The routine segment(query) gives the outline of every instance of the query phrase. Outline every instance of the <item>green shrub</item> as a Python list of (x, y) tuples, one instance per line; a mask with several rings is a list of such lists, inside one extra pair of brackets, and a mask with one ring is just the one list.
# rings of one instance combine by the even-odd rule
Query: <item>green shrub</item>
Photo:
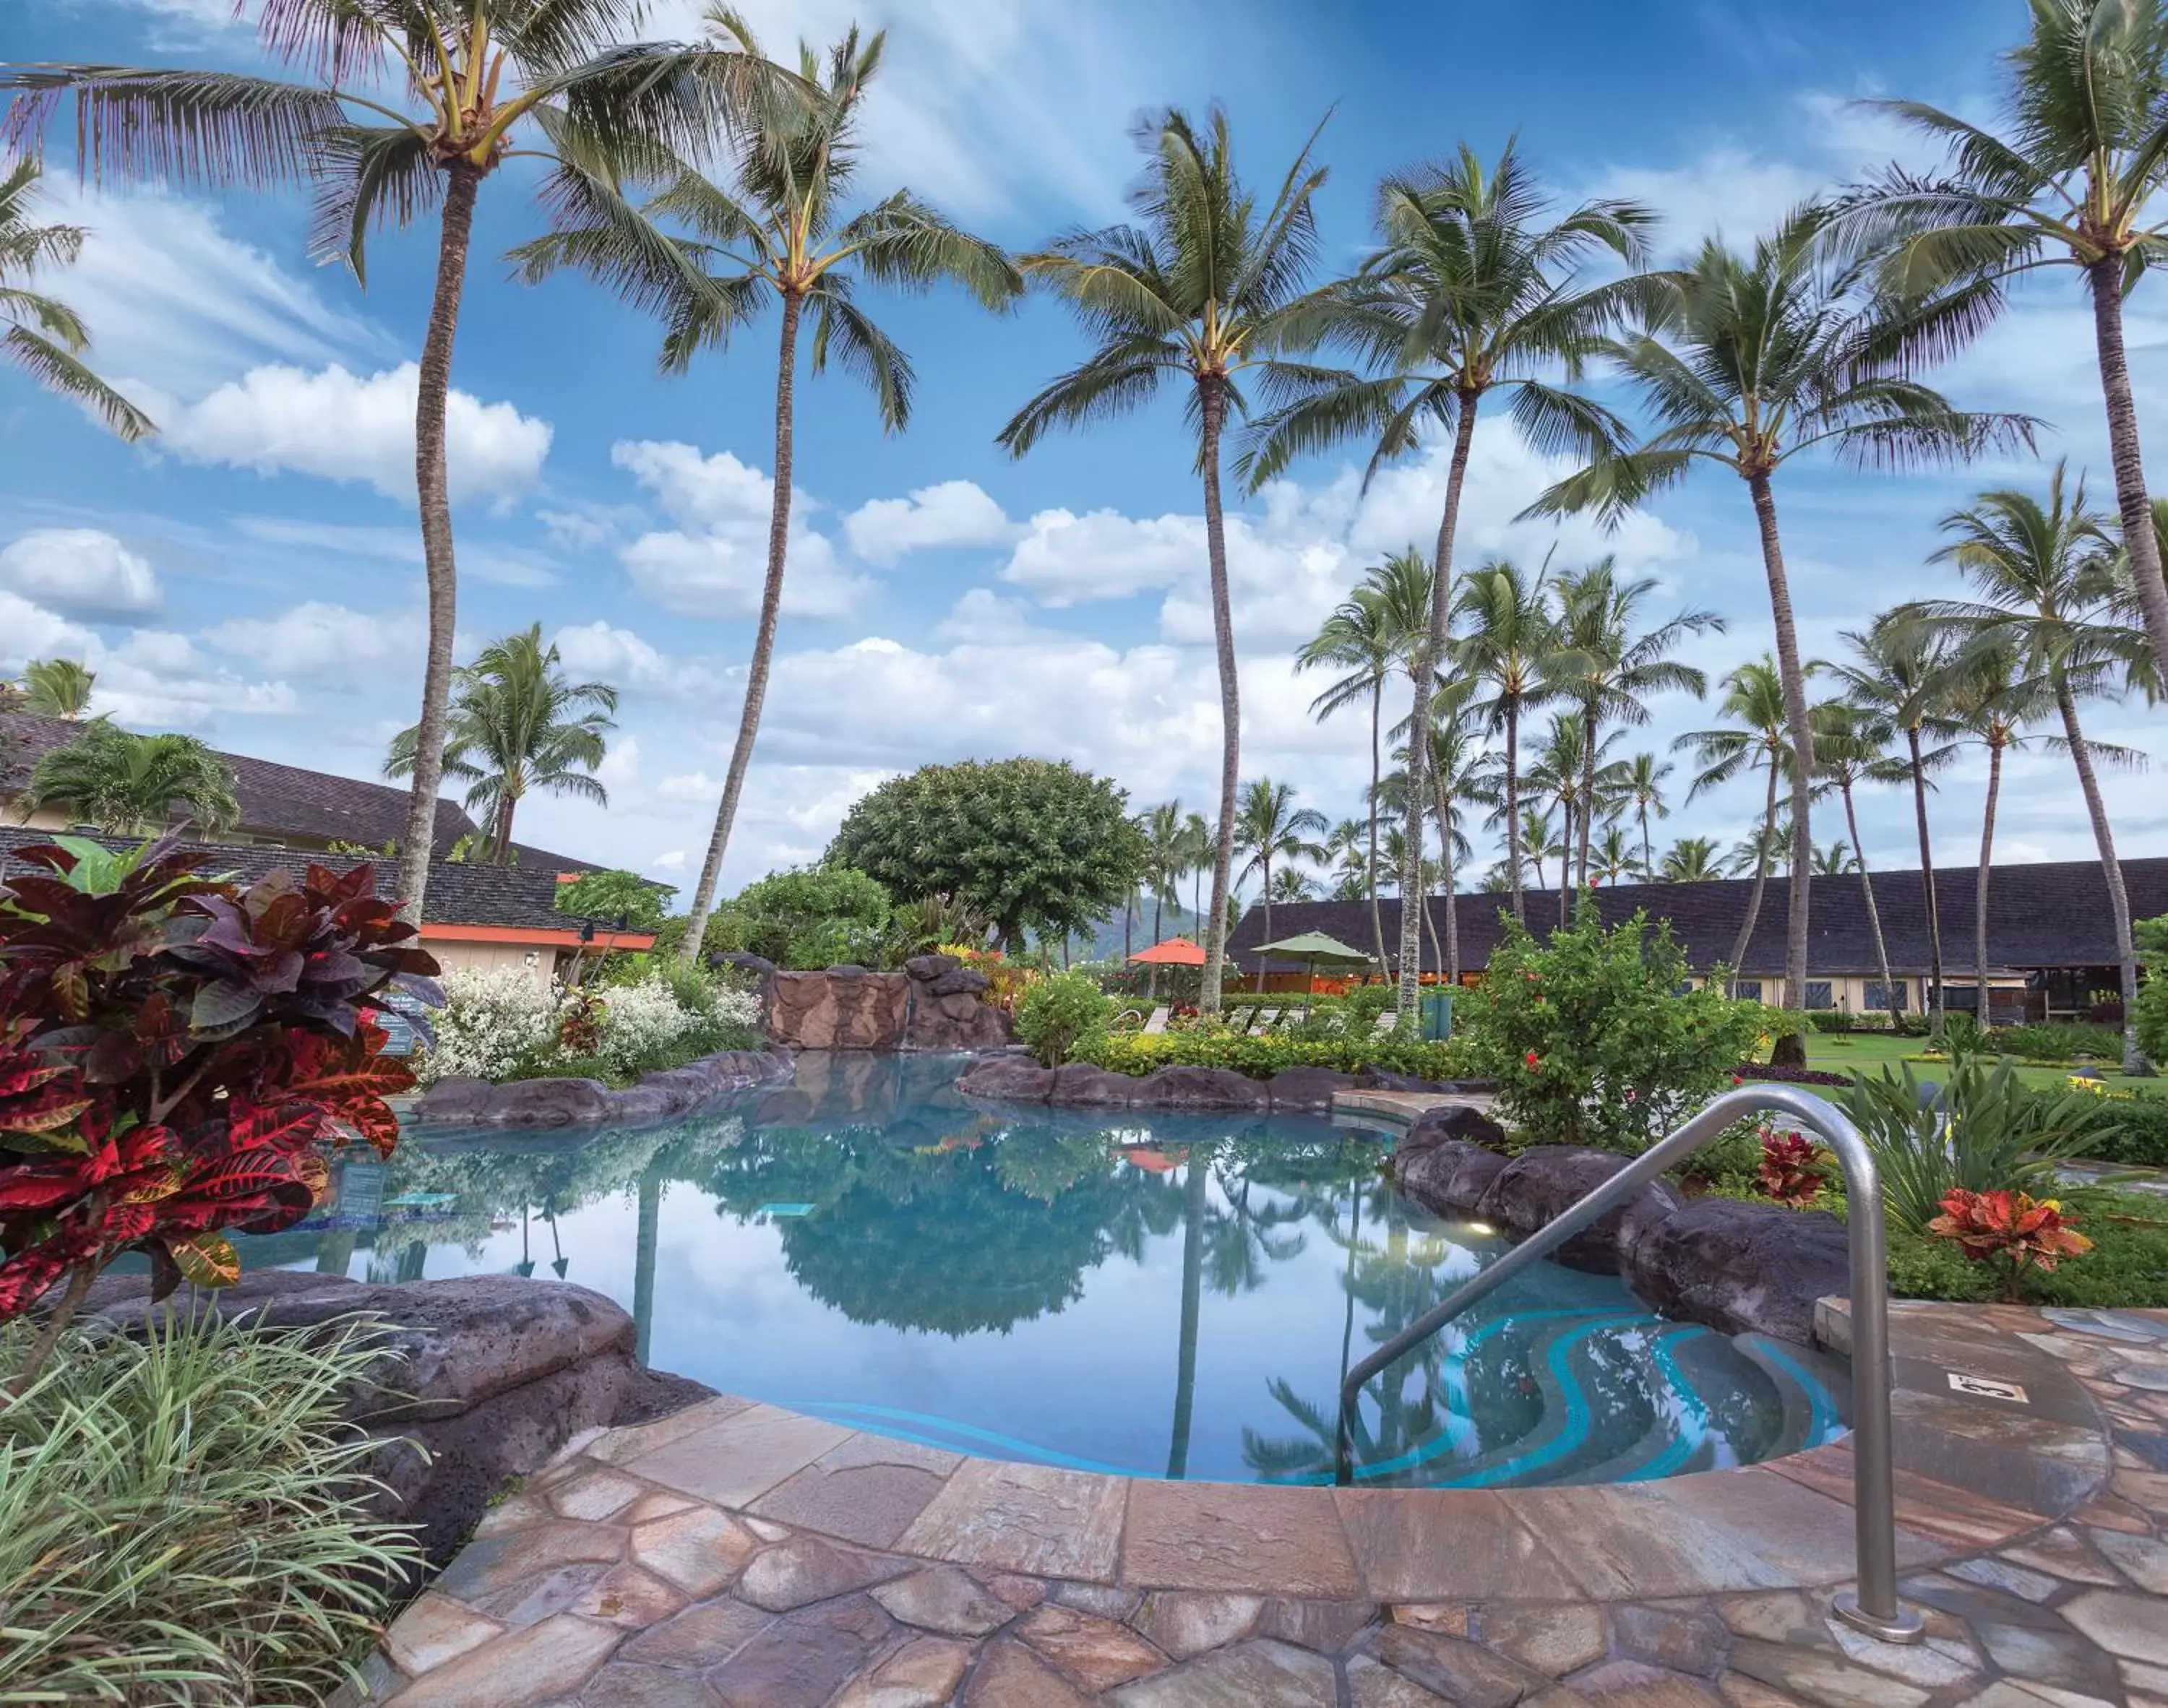
[(611, 923), (621, 919), (633, 931), (652, 934), (662, 927), (665, 916), (665, 904), (674, 893), (673, 888), (654, 883), (626, 869), (609, 869), (586, 872), (569, 883), (560, 883), (552, 900), (556, 911), (579, 917)]
[(2135, 1168), (2168, 1168), (2168, 1099), (2155, 1095), (2118, 1095), (2109, 1094), (2097, 1097), (2096, 1113), (2081, 1154), (2089, 1158)]
[(2133, 1017), (2139, 1046), (2157, 1064), (2168, 1065), (2168, 915), (2140, 923), (2134, 929), (2147, 974), (2140, 986)]
[(1039, 979), (1028, 988), (1016, 1003), (1014, 1020), (1018, 1034), (1043, 1066), (1058, 1067), (1071, 1058), (1081, 1042), (1105, 1034), (1117, 1010), (1117, 1005), (1100, 990), (1096, 981), (1087, 974), (1072, 972)]
[(746, 888), (728, 906), (734, 922), (727, 935), (745, 949), (787, 968), (816, 971), (832, 964), (848, 963), (871, 942), (877, 945), (890, 914), (888, 892), (878, 881), (852, 867), (832, 863), (773, 873)]
[(1861, 1030), (1859, 1017), (1848, 1010), (1809, 1010), (1806, 1016), (1808, 1025), (1815, 1032), (1826, 1035), (1847, 1034)]
[[(13, 1702), (182, 1703), (218, 1708), (321, 1702), (347, 1680), (419, 1554), (404, 1530), (371, 1519), (366, 1462), (379, 1445), (343, 1424), (343, 1400), (378, 1357), (374, 1328), (352, 1318), (307, 1339), (215, 1323), (175, 1324), (171, 1318), (141, 1339), (71, 1332), (20, 1398), (0, 1411), (0, 1700)], [(0, 1333), (0, 1375), (18, 1369), (34, 1332), (23, 1323)]]
[[(2070, 1225), (2094, 1243), (2092, 1251), (2062, 1260), (2052, 1272), (2025, 1271), (2021, 1287), (2027, 1302), (2075, 1308), (2160, 1308), (2168, 1306), (2168, 1207), (2150, 1195), (2100, 1188), (2073, 1188), (2059, 1193), (2059, 1201)], [(2003, 1296), (2001, 1274), (1991, 1265), (1968, 1261), (1954, 1241), (1902, 1230), (1893, 1223), (1889, 1229), (1891, 1288), (1896, 1297), (1963, 1302), (1996, 1300)]]
[(1990, 1047), (1996, 1053), (2036, 1064), (2060, 1064), (2088, 1056), (2115, 1062), (2121, 1058), (2122, 1035), (2118, 1028), (2081, 1022), (2058, 1022), (1996, 1028), (1990, 1034)]
[(1644, 913), (1607, 931), (1590, 908), (1543, 944), (1511, 919), (1480, 989), (1459, 994), (1460, 1030), (1476, 1074), (1499, 1082), (1501, 1105), (1526, 1143), (1591, 1144), (1631, 1154), (1645, 1148), (1686, 1115), (1730, 1086), (1735, 1065), (1751, 1056), (1771, 1011), (1724, 996), (1720, 975), (1687, 990), (1688, 968), (1666, 921), (1652, 930)]
[(1319, 1067), (1347, 1073), (1379, 1071), (1433, 1080), (1452, 1080), (1475, 1077), (1466, 1050), (1459, 1042), (1427, 1043), (1390, 1033), (1377, 1037), (1350, 1032), (1338, 1037), (1310, 1039), (1281, 1035), (1242, 1036), (1221, 1027), (1200, 1026), (1151, 1036), (1126, 1032), (1095, 1037), (1076, 1049), (1074, 1058), (1139, 1077), (1166, 1065), (1223, 1068), (1262, 1079), (1294, 1067)]

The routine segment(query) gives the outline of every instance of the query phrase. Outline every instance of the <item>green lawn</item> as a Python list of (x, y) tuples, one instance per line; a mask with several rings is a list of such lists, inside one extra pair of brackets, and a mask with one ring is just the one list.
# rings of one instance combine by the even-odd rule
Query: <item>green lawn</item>
[[(1926, 1052), (1925, 1037), (1900, 1037), (1878, 1033), (1825, 1034), (1809, 1032), (1808, 1065), (1818, 1070), (1844, 1073), (1862, 1070), (1873, 1072)], [(2020, 1078), (2036, 1087), (2055, 1088), (2066, 1084), (2070, 1069), (2020, 1065), (2017, 1069)], [(2168, 1080), (2128, 1080), (2107, 1063), (2096, 1064), (2108, 1084), (2168, 1095)], [(1937, 1064), (1914, 1064), (1915, 1073), (1926, 1079), (1937, 1075)]]

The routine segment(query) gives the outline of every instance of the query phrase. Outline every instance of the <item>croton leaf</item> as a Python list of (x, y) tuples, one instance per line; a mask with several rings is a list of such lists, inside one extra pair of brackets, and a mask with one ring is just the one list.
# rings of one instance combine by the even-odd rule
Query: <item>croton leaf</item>
[(246, 983), (223, 981), (205, 984), (196, 992), (190, 1006), (190, 1030), (202, 1038), (227, 1037), (253, 1022), (262, 1008), (262, 997)]
[(313, 1148), (327, 1139), (332, 1116), (323, 1101), (313, 1095), (288, 1095), (274, 1102), (257, 1103), (234, 1098), (231, 1102), (228, 1146), (234, 1154), (265, 1150), (294, 1153)]
[(183, 1276), (191, 1284), (203, 1288), (217, 1288), (231, 1286), (240, 1279), (241, 1260), (231, 1241), (221, 1233), (208, 1233), (166, 1240), (163, 1245)]

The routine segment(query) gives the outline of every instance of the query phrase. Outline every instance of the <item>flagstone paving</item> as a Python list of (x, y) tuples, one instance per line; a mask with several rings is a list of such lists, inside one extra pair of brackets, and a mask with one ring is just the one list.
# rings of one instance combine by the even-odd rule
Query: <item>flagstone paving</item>
[[(493, 1509), (453, 1567), (398, 1619), (369, 1664), (368, 1703), (384, 1708), (2168, 1708), (2168, 1313), (1903, 1305), (1893, 1321), (1903, 1594), (1926, 1619), (1926, 1641), (1906, 1648), (1868, 1640), (1829, 1616), (1851, 1565), (1850, 1451), (1845, 1443), (1757, 1467), (1618, 1487), (1498, 1491), (1352, 1490), (1150, 1482), (960, 1458), (731, 1398), (576, 1443), (548, 1472)], [(2023, 1402), (1958, 1392), (1951, 1373), (2022, 1387)]]

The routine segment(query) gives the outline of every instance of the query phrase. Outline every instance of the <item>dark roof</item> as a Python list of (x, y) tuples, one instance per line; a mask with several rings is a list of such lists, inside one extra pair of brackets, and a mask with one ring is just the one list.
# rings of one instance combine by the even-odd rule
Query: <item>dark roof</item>
[[(220, 754), (234, 774), (236, 793), (242, 808), (242, 832), (258, 835), (288, 835), (378, 848), (404, 837), (411, 792), (403, 787), (342, 776), (231, 753)], [(0, 793), (19, 791), (44, 755), (77, 739), (84, 727), (81, 721), (15, 713), (0, 714)], [(434, 820), (433, 848), (440, 857), (478, 828), (463, 806), (440, 796)], [(555, 870), (587, 870), (592, 864), (515, 843), (523, 854)]]
[[(433, 862), (424, 904), (424, 923), (561, 930), (576, 929), (580, 920), (555, 910), (558, 867), (538, 861), (507, 867), (441, 861)], [(181, 847), (205, 855), (202, 871), (215, 875), (233, 874), (242, 883), (252, 883), (280, 868), (296, 874), (311, 861), (343, 873), (366, 863), (375, 867), (379, 894), (389, 894), (396, 884), (397, 862), (296, 851), (186, 841)], [(52, 842), (55, 832), (0, 825), (0, 862), (21, 847)], [(98, 836), (88, 839), (114, 848), (134, 846), (134, 839)]]
[[(1995, 866), (1990, 873), (1988, 952), (1990, 969), (2111, 967), (2118, 958), (2107, 884), (2098, 862)], [(1667, 919), (1691, 964), (1703, 968), (1731, 958), (1752, 885), (1750, 878), (1607, 886), (1595, 891), (1600, 918), (1612, 926), (1645, 909), (1652, 919)], [(1814, 877), (1809, 894), (1809, 971), (1823, 976), (1872, 975), (1878, 971), (1862, 876)], [(1924, 883), (1918, 870), (1873, 873), (1873, 891), (1893, 972), (1918, 975), (1930, 968)], [(1953, 978), (1974, 971), (1976, 867), (1935, 869), (1945, 974)], [(1272, 910), (1273, 938), (1319, 930), (1361, 947), (1374, 943), (1367, 901), (1276, 904)], [(1773, 876), (1767, 883), (1754, 935), (1737, 970), (1753, 976), (1780, 976), (1783, 967), (1790, 880)], [(1481, 969), (1501, 936), (1499, 916), (1509, 900), (1503, 894), (1480, 893), (1456, 897), (1460, 959), (1464, 969)], [(2134, 920), (2168, 915), (2168, 858), (2124, 860), (2121, 867)], [(1241, 961), (1266, 939), (1262, 908), (1252, 906), (1230, 937), (1230, 951)], [(1559, 920), (1559, 894), (1532, 890), (1525, 897), (1526, 918), (1538, 930)], [(1380, 899), (1388, 950), (1397, 947), (1400, 903)], [(1429, 925), (1443, 947), (1445, 898), (1428, 898)], [(1422, 967), (1432, 970), (1439, 964), (1427, 931), (1422, 944)]]

